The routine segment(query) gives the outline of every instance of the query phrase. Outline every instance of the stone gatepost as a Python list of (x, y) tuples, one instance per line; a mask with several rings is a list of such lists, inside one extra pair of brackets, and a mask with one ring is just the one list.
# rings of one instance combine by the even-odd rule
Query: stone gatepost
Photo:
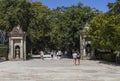
[(26, 36), (25, 32), (23, 32), (21, 28), (19, 27), (21, 26), (17, 26), (16, 28), (15, 26), (11, 32), (10, 31), (8, 35), (9, 37), (9, 50), (8, 59), (11, 60), (26, 60)]
[(86, 23), (85, 28), (84, 26), (83, 30), (80, 31), (80, 52), (82, 57), (80, 58), (85, 59), (90, 59), (92, 55), (92, 51), (91, 42), (91, 36), (86, 34), (86, 32), (89, 28), (89, 24)]

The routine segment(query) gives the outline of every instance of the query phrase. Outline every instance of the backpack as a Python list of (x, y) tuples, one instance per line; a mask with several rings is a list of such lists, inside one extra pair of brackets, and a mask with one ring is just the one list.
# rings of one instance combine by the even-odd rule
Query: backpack
[(81, 54), (77, 54), (77, 57), (79, 60), (81, 56), (79, 55)]

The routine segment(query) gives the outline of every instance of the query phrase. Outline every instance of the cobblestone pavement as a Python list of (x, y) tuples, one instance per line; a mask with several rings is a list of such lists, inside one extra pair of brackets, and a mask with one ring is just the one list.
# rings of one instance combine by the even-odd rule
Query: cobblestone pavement
[(120, 81), (120, 66), (118, 66), (108, 63), (97, 61), (87, 60), (83, 60), (81, 61), (81, 65), (74, 65), (72, 59), (60, 59), (62, 60), (54, 59), (47, 59), (43, 60), (39, 59), (30, 59), (32, 60), (22, 61), (10, 61), (0, 62), (0, 81)]

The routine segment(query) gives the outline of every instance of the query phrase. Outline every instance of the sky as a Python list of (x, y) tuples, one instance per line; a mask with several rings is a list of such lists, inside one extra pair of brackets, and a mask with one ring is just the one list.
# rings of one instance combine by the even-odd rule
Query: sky
[(43, 5), (45, 5), (49, 7), (51, 9), (53, 9), (59, 6), (60, 8), (60, 6), (64, 6), (68, 7), (72, 5), (76, 5), (80, 2), (83, 3), (84, 6), (90, 6), (92, 8), (96, 8), (104, 12), (107, 12), (108, 11), (108, 7), (107, 6), (108, 2), (114, 2), (117, 0), (31, 0), (34, 1), (39, 1), (43, 3)]

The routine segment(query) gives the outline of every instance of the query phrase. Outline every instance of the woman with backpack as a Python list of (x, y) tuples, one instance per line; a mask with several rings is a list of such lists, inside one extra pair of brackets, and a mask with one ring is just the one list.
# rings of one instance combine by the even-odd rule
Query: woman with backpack
[(72, 57), (73, 55), (73, 60), (75, 65), (77, 65), (76, 60), (77, 62), (77, 52), (73, 52)]
[(77, 57), (78, 65), (80, 65), (80, 60), (81, 56), (79, 52), (77, 52)]

